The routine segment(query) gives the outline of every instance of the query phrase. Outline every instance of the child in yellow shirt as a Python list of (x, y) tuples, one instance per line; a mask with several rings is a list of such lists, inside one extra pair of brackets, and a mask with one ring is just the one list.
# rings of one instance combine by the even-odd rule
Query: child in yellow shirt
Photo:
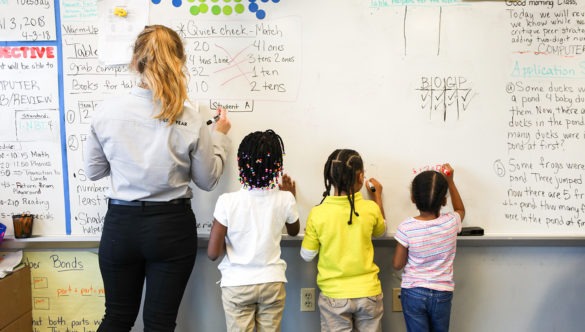
[[(374, 250), (371, 237), (385, 235), (386, 228), (382, 204), (382, 185), (376, 180), (372, 178), (368, 180), (373, 187), (368, 186), (368, 193), (374, 201), (363, 199), (360, 191), (365, 181), (364, 165), (360, 156), (355, 150), (341, 149), (334, 151), (329, 157), (324, 168), (325, 190), (321, 204), (311, 209), (308, 217), (305, 235), (301, 248), (301, 255), (304, 260), (310, 261), (319, 254), (317, 283), (321, 291), (318, 302), (321, 320), (321, 331), (381, 331), (381, 321), (383, 313), (382, 290), (378, 276), (379, 268), (373, 261)], [(329, 195), (333, 186), (334, 196)]]

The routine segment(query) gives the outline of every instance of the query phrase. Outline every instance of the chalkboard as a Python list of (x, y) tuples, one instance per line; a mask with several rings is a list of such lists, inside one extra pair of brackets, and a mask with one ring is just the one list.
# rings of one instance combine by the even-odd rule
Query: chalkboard
[[(240, 141), (248, 132), (272, 128), (282, 136), (286, 147), (285, 169), (297, 182), (297, 196), (302, 220), (320, 200), (323, 189), (322, 168), (329, 153), (339, 147), (359, 150), (365, 162), (367, 176), (379, 179), (384, 184), (384, 202), (390, 234), (402, 219), (416, 213), (409, 196), (409, 184), (416, 173), (450, 161), (456, 171), (456, 180), (467, 209), (465, 224), (484, 227), (486, 234), (540, 236), (585, 235), (585, 31), (585, 4), (584, 0), (460, 1), (449, 0), (339, 1), (332, 0), (212, 1), (153, 0), (149, 2), (72, 0), (48, 1), (0, 0), (0, 221), (11, 227), (12, 214), (27, 212), (35, 214), (34, 235), (99, 235), (103, 226), (109, 180), (90, 182), (83, 173), (82, 151), (94, 109), (109, 94), (124, 93), (135, 84), (136, 77), (114, 59), (125, 56), (129, 49), (122, 47), (145, 16), (146, 24), (164, 24), (178, 31), (186, 43), (190, 93), (207, 117), (221, 104), (231, 112), (233, 146), (226, 172), (217, 188), (209, 193), (196, 190), (193, 202), (200, 233), (208, 233), (215, 201), (221, 193), (238, 189), (235, 152)], [(127, 17), (114, 15), (115, 5), (127, 8)]]

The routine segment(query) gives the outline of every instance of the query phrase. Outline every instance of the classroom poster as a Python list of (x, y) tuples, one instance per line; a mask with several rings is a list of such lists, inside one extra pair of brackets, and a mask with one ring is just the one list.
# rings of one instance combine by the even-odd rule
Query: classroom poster
[(25, 213), (34, 214), (33, 235), (45, 234), (50, 235), (65, 233), (65, 219), (63, 177), (63, 165), (61, 147), (61, 125), (59, 106), (57, 47), (53, 46), (30, 45), (0, 47), (0, 219), (8, 228), (7, 234), (12, 234), (12, 215)]
[(68, 193), (70, 206), (70, 235), (80, 235), (97, 236), (101, 233), (107, 205), (106, 195), (109, 189), (110, 179), (106, 178), (99, 181), (90, 181), (85, 175), (83, 163), (83, 151), (92, 117), (99, 103), (108, 95), (125, 93), (135, 85), (135, 77), (131, 75), (127, 65), (107, 65), (99, 60), (99, 40), (100, 26), (97, 1), (83, 2), (66, 0), (60, 2), (63, 62), (63, 85), (65, 121), (67, 160), (69, 189)]
[(98, 255), (91, 252), (58, 251), (60, 252), (25, 252), (23, 262), (31, 268), (33, 317), (33, 332), (45, 331), (58, 332), (89, 332), (96, 331), (104, 314), (104, 289), (98, 265)]

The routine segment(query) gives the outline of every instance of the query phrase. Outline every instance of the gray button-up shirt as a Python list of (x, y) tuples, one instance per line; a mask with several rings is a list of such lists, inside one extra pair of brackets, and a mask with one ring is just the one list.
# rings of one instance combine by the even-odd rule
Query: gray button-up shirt
[(198, 109), (189, 102), (185, 103), (183, 114), (172, 125), (152, 117), (160, 112), (160, 106), (152, 102), (152, 94), (150, 90), (134, 87), (129, 94), (108, 99), (100, 103), (94, 115), (89, 136), (84, 149), (84, 163), (86, 174), (91, 180), (97, 180), (109, 175), (111, 179), (111, 188), (108, 198), (125, 200), (166, 201), (178, 198), (192, 198), (192, 191), (189, 185), (191, 179), (201, 189), (209, 191), (215, 187), (223, 171), (230, 142), (227, 136), (216, 131), (210, 132)]

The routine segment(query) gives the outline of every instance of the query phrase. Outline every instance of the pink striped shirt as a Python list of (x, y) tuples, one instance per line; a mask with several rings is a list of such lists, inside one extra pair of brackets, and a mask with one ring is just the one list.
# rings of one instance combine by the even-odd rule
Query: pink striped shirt
[(453, 262), (456, 252), (457, 233), (461, 231), (461, 216), (455, 212), (449, 212), (441, 215), (436, 219), (427, 221), (422, 221), (411, 217), (400, 224), (395, 235), (395, 239), (408, 250), (408, 258), (403, 272), (401, 287), (406, 288), (422, 287), (442, 291), (454, 291), (453, 270)]

